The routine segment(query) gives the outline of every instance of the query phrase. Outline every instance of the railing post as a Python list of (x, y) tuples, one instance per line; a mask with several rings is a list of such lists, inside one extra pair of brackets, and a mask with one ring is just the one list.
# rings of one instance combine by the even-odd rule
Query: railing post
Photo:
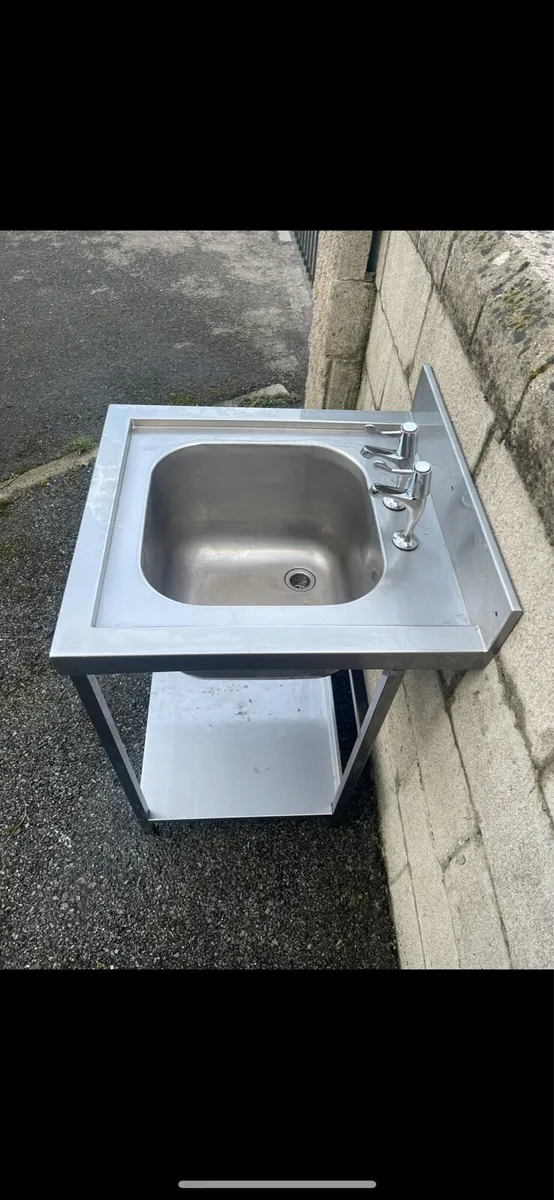
[(299, 249), (311, 284), (313, 287), (316, 266), (319, 231), (292, 231)]

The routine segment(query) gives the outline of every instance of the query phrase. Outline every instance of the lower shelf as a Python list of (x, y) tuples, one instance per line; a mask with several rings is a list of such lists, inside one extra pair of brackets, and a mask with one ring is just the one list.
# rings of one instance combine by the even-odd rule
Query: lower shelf
[(263, 680), (203, 680), (177, 672), (153, 674), (143, 761), (141, 785), (153, 821), (205, 818), (329, 815), (341, 772), (331, 679)]

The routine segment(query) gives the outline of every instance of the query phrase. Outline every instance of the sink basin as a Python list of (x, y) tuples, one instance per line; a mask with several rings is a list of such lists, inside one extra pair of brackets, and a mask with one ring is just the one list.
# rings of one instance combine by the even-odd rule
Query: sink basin
[[(51, 658), (59, 671), (73, 675), (125, 671), (175, 672), (227, 679), (287, 679), (323, 677), (339, 669), (424, 667), (457, 671), (485, 666), (522, 613), (430, 368), (424, 366), (410, 413), (120, 405), (110, 405), (51, 650)], [(404, 527), (406, 513), (390, 511), (370, 490), (379, 472), (363, 453), (371, 422), (373, 434), (410, 418), (419, 422), (419, 456), (433, 465), (431, 491), (417, 529), (419, 547), (409, 554), (394, 546), (393, 534)]]
[(346, 455), (324, 446), (304, 446), (284, 441), (278, 444), (218, 443), (191, 445), (168, 454), (153, 467), (148, 492), (140, 563), (146, 580), (156, 591), (173, 600), (190, 605), (243, 606), (338, 605), (353, 601), (373, 590), (385, 569), (382, 542), (363, 470)]

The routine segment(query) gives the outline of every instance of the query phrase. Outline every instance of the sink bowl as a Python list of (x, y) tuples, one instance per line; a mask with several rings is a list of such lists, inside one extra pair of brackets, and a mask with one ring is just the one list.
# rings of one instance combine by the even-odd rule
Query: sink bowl
[(284, 441), (278, 444), (219, 443), (197, 444), (171, 452), (155, 464), (150, 477), (141, 550), (141, 566), (146, 580), (156, 591), (173, 600), (190, 605), (243, 606), (342, 605), (371, 592), (381, 577), (385, 566), (382, 542), (363, 470), (346, 455), (324, 446), (304, 446)]
[[(51, 658), (59, 671), (72, 675), (127, 671), (177, 672), (223, 679), (296, 679), (322, 677), (340, 669), (421, 667), (457, 671), (485, 666), (509, 633), (522, 613), (430, 368), (424, 366), (410, 413), (120, 405), (110, 405), (51, 650)], [(368, 439), (367, 423), (382, 431), (409, 418), (419, 422), (419, 455), (433, 465), (431, 492), (418, 525), (418, 549), (407, 554), (393, 544), (393, 534), (404, 527), (405, 513), (390, 511), (370, 490), (379, 472), (363, 452)]]

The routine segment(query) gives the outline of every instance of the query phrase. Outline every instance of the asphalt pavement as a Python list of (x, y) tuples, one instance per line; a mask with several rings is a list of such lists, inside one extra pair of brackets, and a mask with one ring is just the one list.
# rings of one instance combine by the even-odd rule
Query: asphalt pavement
[(280, 244), (273, 231), (4, 231), (0, 233), (0, 408), (3, 417), (0, 444), (0, 479), (63, 453), (75, 438), (99, 438), (109, 403), (210, 403), (274, 383), (283, 383), (294, 396), (303, 394), (307, 365), (307, 339), (311, 318), (311, 298), (298, 252), (294, 244)]

